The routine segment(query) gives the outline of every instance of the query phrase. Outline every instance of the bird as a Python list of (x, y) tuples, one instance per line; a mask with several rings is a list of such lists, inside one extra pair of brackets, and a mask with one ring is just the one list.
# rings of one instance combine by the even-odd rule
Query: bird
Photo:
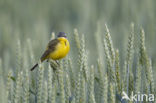
[[(40, 58), (41, 63), (46, 60), (51, 59), (56, 61), (61, 59), (63, 58), (69, 53), (70, 49), (70, 44), (67, 38), (67, 34), (63, 32), (59, 32), (57, 35), (57, 37), (49, 42), (46, 49)], [(29, 70), (33, 71), (38, 65), (38, 63), (37, 63)]]

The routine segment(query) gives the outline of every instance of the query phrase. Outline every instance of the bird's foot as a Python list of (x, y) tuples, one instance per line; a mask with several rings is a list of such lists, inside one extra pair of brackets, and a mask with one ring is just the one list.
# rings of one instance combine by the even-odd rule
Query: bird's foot
[(56, 62), (59, 67), (60, 65), (60, 64), (56, 59), (55, 63)]

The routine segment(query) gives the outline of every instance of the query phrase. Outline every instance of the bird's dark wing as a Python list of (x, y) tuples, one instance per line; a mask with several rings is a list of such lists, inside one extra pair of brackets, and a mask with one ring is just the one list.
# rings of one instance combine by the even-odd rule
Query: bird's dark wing
[(51, 49), (49, 50), (54, 51), (56, 46), (59, 42), (59, 40), (58, 39), (55, 39), (51, 40), (48, 44), (48, 49)]
[(59, 42), (59, 40), (58, 39), (55, 39), (51, 40), (48, 44), (47, 49), (43, 54), (41, 57), (41, 62), (43, 62), (46, 58), (47, 60), (47, 57), (50, 53), (54, 51), (56, 46)]

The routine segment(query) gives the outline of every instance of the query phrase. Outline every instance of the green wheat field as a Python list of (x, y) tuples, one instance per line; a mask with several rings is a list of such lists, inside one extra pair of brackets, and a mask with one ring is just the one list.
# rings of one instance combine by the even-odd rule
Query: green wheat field
[[(0, 103), (156, 103), (156, 47), (156, 0), (0, 0)], [(52, 60), (47, 61), (40, 63), (39, 59), (46, 48), (48, 42), (56, 37), (57, 33), (61, 31), (66, 32), (71, 48), (69, 54), (64, 59), (60, 60), (58, 65)], [(127, 94), (130, 98), (133, 94), (137, 94), (137, 100), (129, 100), (121, 98), (124, 96), (123, 92)], [(39, 66), (34, 71), (30, 71), (30, 69), (35, 63), (39, 63)], [(142, 96), (142, 94), (146, 94), (146, 96)], [(154, 97), (151, 96), (152, 93)]]

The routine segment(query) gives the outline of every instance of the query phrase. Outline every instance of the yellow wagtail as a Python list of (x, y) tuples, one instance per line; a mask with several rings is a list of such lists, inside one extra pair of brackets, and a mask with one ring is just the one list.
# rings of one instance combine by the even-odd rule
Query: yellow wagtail
[[(46, 51), (44, 52), (40, 59), (41, 61), (42, 62), (47, 59), (59, 60), (60, 59), (66, 56), (68, 53), (70, 49), (70, 45), (68, 39), (67, 41), (67, 37), (65, 33), (63, 32), (59, 32), (56, 39), (51, 40), (48, 44)], [(38, 63), (34, 65), (31, 69), (31, 71), (35, 69), (38, 65)]]

